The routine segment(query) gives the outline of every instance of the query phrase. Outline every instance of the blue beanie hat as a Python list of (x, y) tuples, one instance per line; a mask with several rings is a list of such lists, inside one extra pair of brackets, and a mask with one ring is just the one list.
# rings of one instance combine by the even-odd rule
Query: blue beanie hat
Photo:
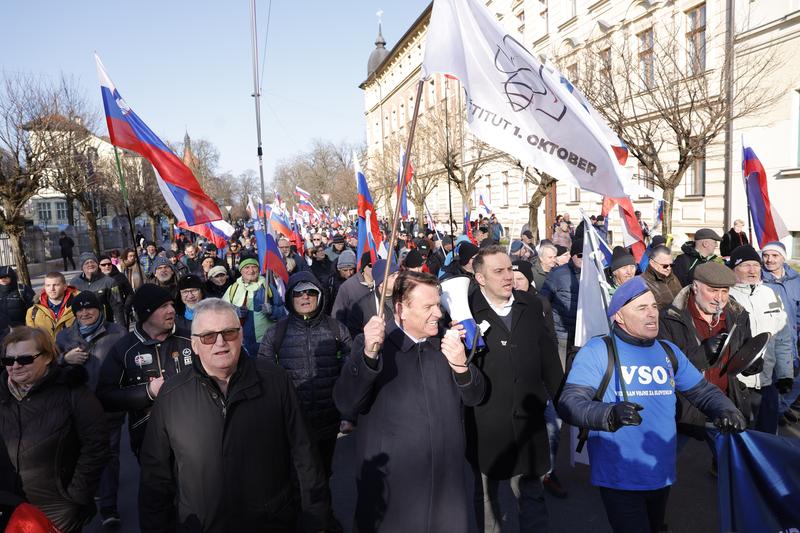
[(611, 317), (617, 313), (620, 309), (633, 300), (645, 293), (651, 291), (641, 276), (637, 276), (625, 282), (617, 288), (612, 297), (607, 312), (607, 316)]

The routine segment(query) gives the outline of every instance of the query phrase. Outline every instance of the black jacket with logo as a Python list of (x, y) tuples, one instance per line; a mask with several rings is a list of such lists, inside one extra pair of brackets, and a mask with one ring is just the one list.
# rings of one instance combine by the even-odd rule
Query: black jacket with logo
[(96, 393), (106, 411), (127, 411), (129, 415), (129, 426), (132, 449), (138, 454), (153, 401), (148, 392), (146, 386), (152, 378), (163, 376), (167, 379), (178, 374), (192, 365), (193, 354), (188, 332), (176, 329), (163, 341), (150, 338), (141, 327), (141, 323), (136, 323), (133, 331), (116, 343), (103, 361)]

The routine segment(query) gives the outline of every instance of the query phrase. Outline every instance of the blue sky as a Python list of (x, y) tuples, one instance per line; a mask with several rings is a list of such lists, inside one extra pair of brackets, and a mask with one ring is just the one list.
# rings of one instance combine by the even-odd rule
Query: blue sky
[[(102, 104), (92, 53), (96, 50), (121, 94), (141, 118), (164, 140), (181, 141), (186, 128), (193, 138), (206, 138), (220, 150), (220, 170), (238, 173), (248, 168), (257, 169), (256, 146), (249, 17), (249, 0), (140, 0), (135, 2), (63, 1), (15, 1), (4, 3), (4, 26), (0, 36), (0, 71), (31, 73), (57, 80), (61, 72), (76, 78), (101, 112)], [(428, 4), (430, 0), (273, 0), (262, 88), (262, 126), (266, 177), (270, 178), (276, 162), (307, 148), (314, 138), (360, 142), (365, 138), (363, 95), (358, 86), (366, 77), (366, 65), (377, 31), (376, 11), (383, 10), (383, 34), (390, 49)], [(268, 0), (258, 0), (259, 49), (263, 59)], [(105, 134), (105, 122), (100, 121), (100, 133)]]

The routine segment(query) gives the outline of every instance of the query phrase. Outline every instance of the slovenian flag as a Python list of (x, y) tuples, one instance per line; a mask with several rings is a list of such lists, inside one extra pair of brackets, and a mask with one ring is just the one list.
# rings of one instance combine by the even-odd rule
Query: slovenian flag
[(148, 160), (154, 167), (158, 185), (166, 202), (178, 221), (188, 226), (192, 226), (223, 219), (221, 211), (214, 201), (203, 191), (193, 173), (161, 139), (142, 121), (123, 99), (108, 75), (99, 57), (95, 54), (96, 65), (100, 83), (109, 135), (113, 145), (136, 152)]
[(296, 185), (295, 190), (295, 194), (299, 199), (303, 200), (310, 201), (311, 197), (311, 194), (300, 187)]
[(472, 231), (470, 215), (470, 211), (468, 206), (465, 206), (464, 223), (464, 233), (473, 244), (476, 242)]
[(482, 194), (479, 195), (479, 200), (478, 211), (482, 211), (486, 217), (487, 217), (491, 216), (492, 212), (492, 211), (490, 207), (485, 201)]
[(215, 244), (215, 245), (220, 252), (227, 246), (229, 241), (235, 230), (231, 224), (224, 220), (219, 220), (211, 222), (195, 225), (188, 225), (184, 222), (178, 222), (178, 227), (182, 228), (204, 237)]
[(763, 166), (752, 148), (743, 146), (743, 172), (749, 208), (760, 249), (771, 241), (777, 241), (788, 235), (784, 222), (772, 205), (769, 196), (766, 173)]
[(413, 176), (413, 167), (409, 162), (408, 170), (405, 175), (405, 179), (401, 179), (401, 176), (405, 167), (405, 153), (403, 149), (400, 156), (400, 164), (397, 175), (397, 194), (400, 199), (400, 215), (403, 220), (407, 220), (409, 215), (407, 201), (407, 187)]
[(374, 205), (365, 176), (360, 167), (358, 158), (355, 153), (353, 157), (357, 188), (358, 198), (357, 202), (358, 224), (358, 232), (357, 259), (362, 257), (368, 250), (373, 263), (378, 259), (379, 253), (379, 248), (382, 240)]

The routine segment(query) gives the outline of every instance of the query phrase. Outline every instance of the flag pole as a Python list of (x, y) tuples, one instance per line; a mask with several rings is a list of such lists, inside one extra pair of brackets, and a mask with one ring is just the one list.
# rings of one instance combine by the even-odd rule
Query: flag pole
[[(753, 245), (752, 230), (752, 217), (750, 207), (750, 196), (748, 186), (748, 176), (745, 176), (744, 171), (744, 160), (742, 163), (742, 178), (744, 186), (746, 198), (747, 205), (748, 221), (748, 235), (751, 247)], [(744, 158), (744, 145), (743, 136), (741, 137), (742, 149), (742, 155)]]
[(251, 43), (253, 80), (254, 87), (252, 97), (254, 97), (257, 144), (257, 155), (260, 180), (261, 203), (264, 207), (262, 224), (265, 232), (267, 232), (268, 224), (266, 213), (266, 200), (264, 176), (261, 124), (259, 74), (257, 36), (256, 13), (256, 4), (255, 0), (250, 0)]
[[(401, 183), (398, 193), (394, 213), (391, 234), (388, 247), (389, 258), (386, 263), (384, 275), (384, 279), (388, 278), (390, 271), (392, 253), (396, 243), (399, 218), (401, 206), (401, 201), (406, 184), (406, 176), (410, 166), (411, 157), (411, 153), (418, 117), (421, 98), (425, 80), (421, 78), (417, 85), (414, 107), (405, 153), (405, 157), (400, 181)], [(388, 283), (382, 284), (379, 306), (377, 311), (380, 318), (383, 318), (383, 311), (386, 298)]]
[(454, 234), (453, 221), (451, 182), (450, 176), (451, 168), (451, 159), (449, 139), (449, 113), (448, 90), (448, 79), (445, 75), (445, 135), (446, 157), (446, 166), (445, 166), (448, 189), (449, 221), (450, 234), (452, 238)]
[(117, 170), (119, 178), (120, 191), (122, 195), (128, 221), (129, 229), (131, 237), (133, 249), (137, 256), (136, 266), (140, 276), (141, 283), (145, 282), (144, 274), (140, 263), (138, 259), (138, 252), (135, 240), (135, 236), (133, 224), (133, 220), (131, 215), (129, 199), (128, 193), (121, 165), (118, 149), (116, 145), (112, 145), (114, 150)]
[(427, 206), (426, 202), (423, 198), (423, 205), (427, 215), (431, 222), (436, 235), (437, 235), (437, 241), (439, 244), (440, 249), (444, 252), (442, 241), (442, 237), (436, 226), (435, 220), (433, 220), (432, 214)]

